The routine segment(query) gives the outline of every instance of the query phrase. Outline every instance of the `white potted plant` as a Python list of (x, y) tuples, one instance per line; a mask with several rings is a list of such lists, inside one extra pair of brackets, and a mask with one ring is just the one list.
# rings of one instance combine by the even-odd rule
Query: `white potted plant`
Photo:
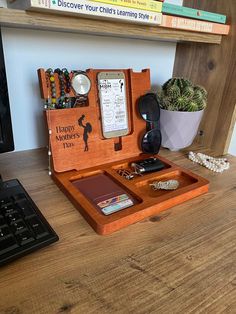
[(174, 151), (187, 147), (191, 145), (197, 133), (199, 125), (203, 115), (203, 113), (207, 103), (207, 92), (202, 86), (194, 85), (190, 80), (182, 78), (175, 77), (170, 79), (162, 86), (161, 90), (158, 94), (160, 101), (161, 112), (160, 119), (160, 128), (162, 136), (162, 146), (171, 150)]

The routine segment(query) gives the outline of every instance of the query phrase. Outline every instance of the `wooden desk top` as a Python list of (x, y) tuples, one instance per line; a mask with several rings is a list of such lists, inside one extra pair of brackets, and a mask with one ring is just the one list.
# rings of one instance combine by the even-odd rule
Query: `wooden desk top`
[(213, 173), (206, 169), (187, 160), (183, 152), (170, 152), (164, 149), (160, 154), (210, 180), (210, 189), (208, 193), (163, 212), (159, 215), (128, 227), (109, 236), (100, 236), (96, 234), (53, 182), (47, 173), (47, 154), (44, 149), (23, 152), (6, 154), (0, 156), (0, 171), (5, 181), (17, 177), (21, 182), (59, 236), (59, 242), (26, 256), (0, 268), (0, 313), (8, 314), (61, 313), (110, 313), (221, 313), (236, 313), (236, 158), (230, 157), (231, 169), (221, 174)]

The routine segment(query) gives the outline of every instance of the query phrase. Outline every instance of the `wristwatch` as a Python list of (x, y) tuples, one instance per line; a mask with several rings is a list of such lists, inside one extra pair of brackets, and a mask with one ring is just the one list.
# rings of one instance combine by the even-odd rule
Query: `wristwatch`
[(81, 71), (73, 71), (73, 76), (71, 80), (71, 85), (76, 95), (76, 100), (75, 107), (77, 104), (79, 105), (87, 102), (88, 94), (91, 88), (91, 82), (86, 73), (87, 72)]

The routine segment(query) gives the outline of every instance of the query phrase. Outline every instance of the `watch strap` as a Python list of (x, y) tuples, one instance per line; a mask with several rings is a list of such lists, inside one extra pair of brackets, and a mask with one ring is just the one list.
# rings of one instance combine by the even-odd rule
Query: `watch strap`
[(78, 95), (76, 96), (76, 100), (74, 106), (74, 107), (78, 106), (82, 106), (81, 105), (86, 103), (88, 98), (88, 96), (86, 95)]

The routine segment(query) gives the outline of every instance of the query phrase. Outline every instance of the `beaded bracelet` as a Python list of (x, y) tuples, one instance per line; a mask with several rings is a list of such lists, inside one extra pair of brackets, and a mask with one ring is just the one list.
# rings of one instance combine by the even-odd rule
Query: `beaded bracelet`
[(46, 105), (47, 107), (47, 109), (55, 109), (57, 105), (56, 90), (55, 78), (53, 70), (50, 68), (45, 72), (49, 74), (49, 78), (51, 90), (51, 102), (49, 103), (48, 99)]
[(65, 68), (64, 68), (61, 70), (64, 76), (65, 82), (66, 82), (65, 87), (65, 91), (66, 93), (64, 101), (65, 101), (65, 107), (67, 108), (71, 107), (70, 103), (70, 99), (69, 94), (71, 90), (71, 86), (70, 75), (67, 69)]

